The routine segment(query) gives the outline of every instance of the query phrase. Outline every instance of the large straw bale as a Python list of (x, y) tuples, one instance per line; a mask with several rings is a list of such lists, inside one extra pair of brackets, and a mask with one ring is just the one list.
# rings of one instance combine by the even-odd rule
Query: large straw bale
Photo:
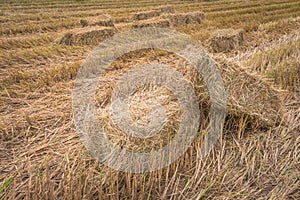
[[(251, 128), (254, 130), (264, 128), (269, 128), (281, 121), (283, 109), (279, 91), (277, 91), (271, 86), (263, 81), (257, 75), (251, 74), (242, 69), (239, 65), (230, 62), (223, 58), (215, 58), (217, 61), (217, 66), (224, 81), (224, 84), (228, 94), (227, 114), (225, 127), (226, 131), (236, 132), (243, 129)], [(102, 78), (100, 89), (97, 93), (97, 99), (102, 106), (101, 111), (101, 115), (105, 116), (102, 120), (106, 121), (109, 111), (110, 96), (111, 96), (117, 80), (127, 71), (133, 66), (143, 64), (149, 57), (157, 59), (163, 64), (173, 67), (183, 75), (191, 84), (199, 100), (201, 124), (206, 124), (208, 113), (210, 109), (210, 97), (207, 91), (206, 86), (202, 79), (198, 79), (199, 75), (197, 71), (187, 63), (184, 59), (172, 54), (166, 56), (160, 53), (161, 56), (149, 53), (142, 54), (143, 58), (139, 58), (140, 53), (135, 52), (127, 55), (121, 63), (125, 65), (118, 65)], [(171, 100), (164, 103), (170, 108), (170, 115), (177, 116), (180, 108), (176, 107), (176, 103)], [(169, 95), (168, 91), (162, 92), (157, 91), (151, 94), (159, 100), (161, 96)], [(135, 111), (133, 110), (131, 114), (139, 116), (146, 112), (138, 109)], [(148, 95), (145, 89), (140, 91), (141, 98)], [(166, 125), (165, 131), (170, 130), (174, 124)], [(111, 124), (109, 132), (119, 132), (112, 128)], [(145, 110), (150, 109), (146, 106), (151, 104), (145, 103)], [(124, 60), (129, 61), (130, 64), (125, 64)]]

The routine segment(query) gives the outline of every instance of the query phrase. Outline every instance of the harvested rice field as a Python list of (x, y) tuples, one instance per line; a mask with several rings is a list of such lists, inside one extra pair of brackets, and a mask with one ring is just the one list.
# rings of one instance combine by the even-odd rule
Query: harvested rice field
[[(0, 0), (0, 199), (117, 199), (190, 199), (194, 200), (211, 199), (249, 199), (300, 200), (300, 0), (163, 0), (159, 1), (143, 0), (116, 1), (108, 0)], [(181, 33), (200, 46), (209, 58), (206, 64), (195, 63), (200, 66), (213, 65), (222, 79), (222, 85), (226, 91), (224, 123), (215, 123), (211, 108), (221, 109), (219, 99), (212, 99), (214, 92), (208, 83), (216, 77), (202, 77), (204, 71), (198, 70), (185, 54), (159, 49), (145, 38), (142, 43), (148, 44), (147, 48), (136, 49), (120, 45), (125, 41), (134, 43), (134, 32), (112, 48), (117, 56), (121, 47), (126, 47), (123, 54), (111, 61), (104, 72), (89, 65), (102, 64), (94, 52), (106, 46), (112, 38), (118, 38), (123, 32), (143, 29), (154, 30), (162, 28)], [(117, 148), (132, 155), (152, 155), (164, 148), (181, 134), (180, 130), (195, 131), (196, 135), (184, 152), (166, 166), (151, 170), (134, 172), (116, 169), (102, 160), (127, 165), (143, 169), (143, 163), (127, 161), (121, 153), (118, 161), (115, 157), (101, 157), (105, 151), (113, 154), (110, 149), (100, 149), (101, 140), (108, 140)], [(212, 148), (204, 155), (206, 137), (211, 127), (221, 127), (216, 137), (210, 135), (208, 141), (215, 141)], [(77, 106), (84, 105), (86, 94), (94, 94), (92, 101), (94, 117), (89, 117), (88, 110), (81, 110)], [(101, 127), (105, 137), (92, 134), (89, 119), (96, 120), (95, 127)], [(76, 86), (97, 79), (96, 85), (90, 90), (75, 90)], [(77, 128), (86, 123), (86, 138)], [(179, 77), (179, 73), (186, 80), (169, 78), (169, 76)], [(135, 135), (134, 129), (148, 134)], [(181, 125), (190, 123), (194, 125), (189, 129)], [(181, 95), (191, 90), (192, 97)], [(176, 148), (172, 148), (168, 154), (177, 153)], [(157, 46), (165, 43), (162, 37)], [(77, 117), (80, 110), (83, 122)], [(187, 100), (188, 104), (184, 107), (181, 102)], [(128, 102), (124, 109), (120, 103)], [(168, 88), (164, 83), (175, 84)], [(185, 116), (190, 116), (192, 120), (186, 120)], [(91, 73), (84, 76), (85, 70)], [(149, 167), (157, 164), (150, 162)], [(114, 104), (119, 97), (119, 104)], [(166, 116), (160, 115), (161, 110)], [(150, 156), (144, 160), (150, 161)]]

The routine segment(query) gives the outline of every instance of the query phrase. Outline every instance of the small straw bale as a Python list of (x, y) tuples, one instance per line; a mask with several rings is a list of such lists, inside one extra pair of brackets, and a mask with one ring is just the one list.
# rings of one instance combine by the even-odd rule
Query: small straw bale
[(97, 44), (110, 37), (116, 33), (116, 29), (111, 27), (93, 27), (89, 28), (83, 28), (75, 29), (72, 31), (64, 35), (60, 41), (60, 44), (73, 45), (88, 45)]
[(82, 27), (93, 26), (99, 26), (114, 27), (114, 21), (113, 17), (112, 17), (108, 15), (103, 15), (101, 16), (96, 17), (98, 18), (93, 18), (81, 19), (80, 22), (82, 26)]
[(167, 6), (162, 6), (157, 9), (158, 10), (162, 11), (160, 12), (163, 13), (175, 13), (175, 9), (174, 6), (170, 5), (165, 5)]
[(160, 18), (156, 19), (152, 19), (143, 21), (139, 21), (133, 24), (133, 28), (137, 28), (150, 27), (155, 27), (166, 28), (171, 26), (171, 22), (167, 19), (163, 19)]
[(213, 52), (228, 52), (238, 47), (243, 44), (244, 38), (244, 30), (242, 29), (232, 30), (234, 29), (220, 29), (222, 30), (218, 30), (213, 33), (212, 34), (209, 40), (210, 44), (210, 48), (211, 48)]
[(176, 26), (181, 25), (194, 24), (198, 24), (202, 23), (205, 19), (205, 14), (201, 11), (196, 11), (198, 12), (181, 13), (167, 14), (162, 17), (165, 18), (169, 18), (172, 23), (172, 25)]
[(153, 18), (157, 17), (161, 15), (161, 11), (159, 10), (150, 10), (148, 11), (140, 12), (136, 13), (132, 16), (132, 20), (144, 20)]

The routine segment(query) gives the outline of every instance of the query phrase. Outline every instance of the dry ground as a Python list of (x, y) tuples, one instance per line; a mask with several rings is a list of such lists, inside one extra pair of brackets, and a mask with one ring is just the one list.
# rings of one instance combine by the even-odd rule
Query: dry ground
[[(0, 9), (0, 134), (0, 199), (279, 199), (300, 199), (300, 44), (300, 0), (218, 0), (204, 1), (164, 0), (160, 1), (140, 0), (123, 1), (99, 0), (55, 1), (1, 0)], [(210, 51), (208, 40), (211, 33), (218, 29), (230, 28), (237, 29), (242, 27), (245, 31), (245, 41), (244, 45), (228, 53), (210, 54), (226, 70), (227, 64), (236, 65), (248, 75), (240, 78), (242, 83), (244, 77), (250, 76), (261, 82), (254, 82), (271, 89), (282, 102), (282, 112), (279, 119), (272, 125), (265, 126), (261, 120), (248, 119), (254, 110), (240, 110), (228, 114), (222, 137), (211, 153), (203, 160), (197, 159), (199, 147), (197, 142), (177, 162), (162, 170), (145, 174), (131, 174), (115, 171), (99, 164), (86, 150), (79, 138), (72, 120), (72, 88), (77, 71), (83, 60), (95, 46), (91, 45), (79, 46), (60, 45), (58, 41), (69, 29), (81, 27), (80, 19), (106, 14), (112, 15), (115, 19), (117, 28), (121, 30), (130, 28), (130, 20), (133, 13), (156, 8), (165, 4), (173, 5), (177, 12), (188, 12), (202, 10), (206, 15), (206, 21), (201, 24), (192, 24), (176, 27), (177, 30), (189, 35)], [(172, 62), (181, 61), (166, 52), (149, 51), (137, 52), (119, 59), (119, 65), (106, 76), (109, 82), (119, 70), (139, 63), (165, 61), (171, 58)], [(106, 85), (107, 90), (100, 91), (98, 102), (108, 104), (111, 85)], [(234, 97), (251, 92), (241, 86), (233, 88), (230, 92)], [(150, 99), (156, 96), (166, 96), (169, 92), (153, 89), (145, 98)], [(175, 118), (170, 126), (175, 128), (177, 122)], [(265, 96), (263, 92), (257, 90), (257, 96)], [(143, 101), (136, 104), (143, 108)], [(234, 79), (238, 86), (239, 76)], [(169, 102), (169, 98), (160, 100)], [(271, 102), (259, 102), (268, 105)]]

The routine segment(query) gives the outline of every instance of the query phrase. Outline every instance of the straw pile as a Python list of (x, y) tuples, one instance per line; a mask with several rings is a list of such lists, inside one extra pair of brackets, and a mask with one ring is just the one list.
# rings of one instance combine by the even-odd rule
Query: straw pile
[[(189, 80), (199, 100), (201, 123), (201, 129), (207, 127), (209, 119), (207, 118), (210, 107), (210, 98), (204, 82), (199, 76), (198, 72), (183, 59), (175, 55), (171, 54), (166, 56), (162, 53), (151, 55), (152, 53), (146, 52), (141, 59), (137, 61), (132, 61), (135, 57), (139, 57), (139, 53), (133, 52), (137, 55), (130, 54), (126, 55), (125, 60), (130, 60), (128, 64), (119, 64), (112, 68), (105, 76), (101, 78), (99, 88), (97, 94), (97, 101), (100, 106), (98, 111), (100, 124), (109, 134), (110, 139), (124, 148), (128, 148), (131, 151), (140, 151), (135, 147), (145, 146), (155, 148), (170, 139), (176, 134), (175, 127), (179, 127), (180, 121), (180, 108), (176, 100), (169, 91), (161, 87), (149, 86), (138, 90), (132, 100), (130, 114), (138, 123), (145, 124), (149, 123), (149, 119), (145, 118), (145, 113), (149, 113), (152, 103), (154, 106), (156, 100), (165, 107), (170, 120), (165, 125), (160, 133), (168, 133), (168, 136), (160, 134), (148, 141), (129, 137), (124, 133), (113, 123), (110, 111), (110, 101), (112, 93), (117, 81), (128, 71), (134, 66), (147, 62), (151, 62), (149, 58), (158, 59), (160, 63), (167, 64), (171, 67), (173, 67), (183, 75), (185, 79)], [(224, 80), (225, 86), (229, 94), (225, 130), (233, 132), (243, 131), (249, 128), (255, 129), (268, 128), (273, 126), (279, 121), (282, 110), (282, 103), (279, 97), (279, 93), (269, 85), (260, 80), (260, 78), (250, 74), (241, 69), (238, 65), (231, 63), (221, 58), (217, 58), (219, 63), (218, 67)]]
[(159, 10), (148, 10), (150, 11), (145, 11), (136, 13), (132, 16), (132, 20), (144, 20), (149, 19), (160, 16), (161, 15), (161, 11)]
[(116, 30), (115, 28), (109, 27), (93, 27), (89, 28), (83, 28), (75, 29), (71, 32), (68, 33), (64, 35), (60, 41), (60, 44), (71, 45), (92, 45), (97, 44), (110, 37), (115, 34)]
[(181, 13), (177, 13), (165, 15), (162, 17), (170, 19), (172, 23), (172, 25), (176, 26), (181, 25), (194, 24), (198, 24), (202, 23), (205, 19), (205, 15), (203, 12), (199, 11), (195, 12)]
[(81, 19), (80, 22), (82, 26), (82, 27), (93, 26), (99, 26), (114, 27), (114, 20), (111, 16), (105, 15), (103, 16), (98, 16), (97, 18), (93, 18)]
[[(233, 119), (237, 119), (236, 124), (234, 126), (238, 127), (243, 120), (247, 121), (247, 126), (251, 126), (253, 128), (261, 127), (265, 128), (276, 125), (281, 119), (283, 111), (283, 105), (282, 101), (280, 97), (280, 93), (276, 90), (269, 84), (263, 81), (258, 75), (254, 74), (249, 74), (238, 65), (227, 60), (223, 58), (214, 57), (218, 63), (218, 68), (222, 75), (229, 96), (228, 100), (229, 102), (228, 113), (227, 117)], [(228, 120), (228, 122), (233, 123)]]
[(133, 28), (137, 28), (150, 27), (158, 27), (163, 28), (170, 27), (171, 23), (168, 19), (163, 19), (157, 18), (159, 19), (152, 19), (141, 21), (136, 22), (133, 24)]
[(165, 5), (167, 6), (162, 6), (157, 9), (158, 10), (162, 11), (160, 12), (163, 13), (175, 13), (175, 9), (174, 6), (170, 5)]
[(228, 52), (238, 47), (243, 44), (244, 38), (243, 34), (244, 30), (242, 29), (232, 30), (234, 29), (221, 29), (223, 30), (218, 30), (214, 32), (211, 36), (209, 40), (210, 42), (210, 48), (211, 48), (213, 52)]

